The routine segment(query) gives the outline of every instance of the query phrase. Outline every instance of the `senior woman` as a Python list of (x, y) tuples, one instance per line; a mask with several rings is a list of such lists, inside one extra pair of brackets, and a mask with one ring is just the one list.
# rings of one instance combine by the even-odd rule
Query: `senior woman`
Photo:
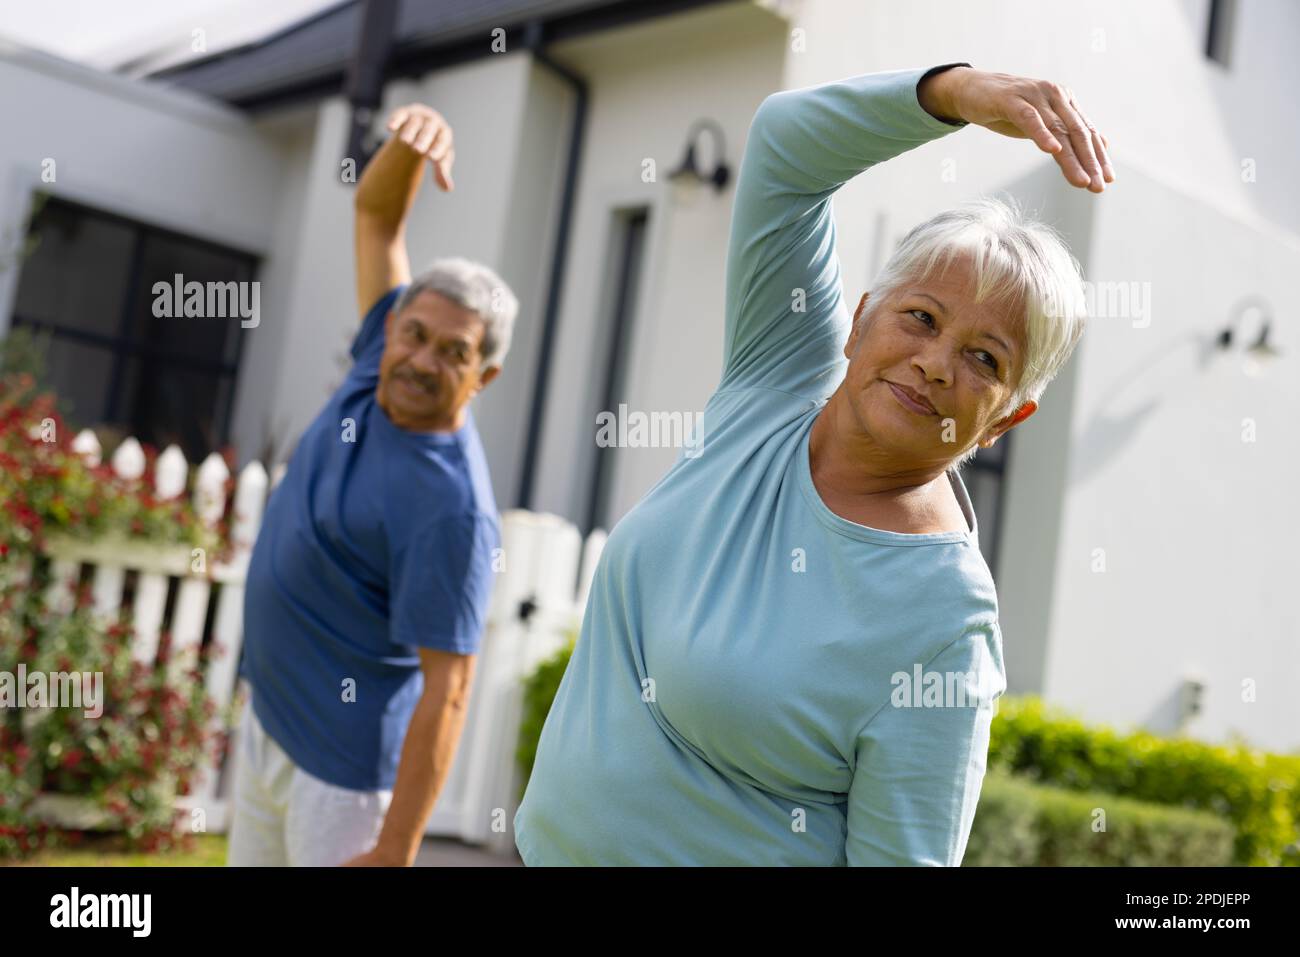
[(1113, 178), (1104, 138), (1091, 127), (1069, 91), (1055, 84), (948, 64), (938, 68), (877, 73), (767, 97), (753, 119), (737, 189), (727, 262), (724, 360), (720, 385), (706, 406), (701, 454), (683, 457), (613, 530), (596, 570), (579, 640), (541, 734), (534, 770), (515, 820), (516, 844), (528, 865), (958, 865), (962, 860), (984, 775), (993, 702), (1006, 689), (995, 586), (978, 547), (975, 516), (956, 465), (1028, 417), (1082, 333), (1080, 267), (1052, 230), (995, 201), (976, 201), (913, 228), (850, 317), (842, 296), (830, 199), (842, 184), (868, 168), (971, 123), (1031, 142), (1056, 158), (1069, 183), (1098, 192)]

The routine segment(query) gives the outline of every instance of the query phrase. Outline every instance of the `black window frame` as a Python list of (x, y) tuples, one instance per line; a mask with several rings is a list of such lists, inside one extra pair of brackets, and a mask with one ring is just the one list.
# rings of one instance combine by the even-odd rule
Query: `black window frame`
[[(263, 257), (248, 250), (111, 211), (60, 195), (36, 191), (33, 195), (31, 208), (62, 207), (80, 216), (96, 219), (132, 230), (129, 272), (124, 297), (118, 309), (116, 335), (105, 335), (23, 315), (15, 306), (10, 318), (10, 329), (25, 328), (40, 334), (109, 350), (112, 358), (103, 418), (107, 422), (118, 421), (127, 364), (134, 359), (164, 361), (180, 371), (193, 371), (214, 375), (219, 383), (228, 380), (229, 387), (220, 416), (220, 430), (213, 433), (217, 448), (207, 450), (206, 454), (230, 444), (235, 399), (246, 336), (236, 335), (233, 359), (209, 359), (138, 340), (131, 329), (133, 315), (140, 295), (148, 295), (141, 276), (143, 252), (147, 239), (177, 242), (242, 261), (248, 268), (251, 281), (256, 281)], [(31, 239), (39, 217), (32, 215), (25, 241)], [(14, 288), (15, 301), (22, 279), (22, 265), (20, 261)]]
[(1226, 69), (1230, 69), (1232, 65), (1232, 53), (1238, 16), (1240, 12), (1237, 0), (1209, 0), (1206, 24), (1204, 55), (1211, 61)]
[[(630, 348), (636, 319), (637, 303), (649, 250), (652, 208), (648, 205), (615, 208), (612, 212), (614, 235), (609, 247), (608, 303), (601, 316), (608, 317), (605, 372), (601, 383), (597, 411), (607, 411), (616, 414), (630, 371)], [(595, 453), (590, 465), (589, 491), (585, 519), (582, 529), (584, 536), (599, 527), (608, 528), (614, 524), (609, 515), (613, 486), (614, 449), (594, 445)]]
[[(980, 545), (987, 545), (986, 560), (995, 582), (998, 578), (998, 567), (1004, 519), (1005, 491), (1014, 445), (1012, 435), (1013, 429), (998, 437), (995, 447), (1002, 446), (1001, 454), (995, 457), (982, 449), (959, 469), (969, 494), (971, 483), (965, 483), (965, 475), (970, 472), (979, 472), (996, 478), (996, 491), (994, 495), (994, 520), (991, 527), (980, 526)], [(972, 510), (976, 508), (975, 495), (971, 494)]]

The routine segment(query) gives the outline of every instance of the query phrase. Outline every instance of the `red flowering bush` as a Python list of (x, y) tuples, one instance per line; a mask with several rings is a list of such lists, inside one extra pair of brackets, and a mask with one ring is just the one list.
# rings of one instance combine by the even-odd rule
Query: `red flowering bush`
[(185, 496), (168, 502), (157, 499), (152, 482), (154, 452), (148, 449), (145, 477), (133, 483), (118, 478), (108, 466), (91, 466), (71, 448), (72, 432), (59, 415), (51, 396), (37, 394), (30, 376), (0, 375), (0, 668), (13, 691), (20, 665), (26, 674), (100, 674), (94, 705), (83, 699), (80, 706), (0, 707), (0, 858), (29, 854), (75, 833), (61, 835), (36, 819), (31, 802), (38, 793), (70, 795), (90, 801), (109, 828), (122, 831), (130, 847), (151, 851), (177, 841), (174, 797), (188, 793), (195, 770), (218, 743), (208, 731), (213, 708), (206, 694), (198, 653), (185, 660), (172, 653), (169, 635), (162, 635), (156, 660), (148, 666), (132, 659), (130, 623), (104, 620), (91, 609), (86, 591), (80, 589), (70, 613), (46, 606), (47, 570), (39, 549), (52, 533), (88, 539), (113, 538), (157, 544), (190, 544), (210, 548), (218, 538), (202, 526)]
[(44, 823), (29, 820), (24, 810), (33, 793), (34, 767), (30, 748), (7, 721), (0, 720), (0, 859), (23, 856), (41, 849), (52, 844), (50, 830)]
[(116, 476), (108, 464), (91, 466), (72, 449), (73, 429), (59, 416), (53, 396), (38, 393), (30, 375), (0, 375), (0, 558), (14, 548), (39, 548), (44, 536), (55, 532), (81, 538), (120, 537), (170, 544), (192, 544), (211, 547), (216, 537), (202, 526), (185, 496), (167, 501), (157, 499), (153, 479), (156, 450), (145, 446), (146, 470), (139, 482), (128, 482)]
[(176, 835), (175, 796), (189, 793), (193, 774), (218, 743), (207, 731), (215, 709), (204, 688), (201, 657), (194, 653), (189, 661), (175, 660), (168, 635), (162, 635), (157, 660), (148, 666), (132, 659), (130, 626), (125, 623), (104, 624), (90, 606), (88, 591), (80, 591), (75, 609), (66, 614), (51, 612), (30, 588), (21, 591), (11, 586), (0, 595), (0, 670), (15, 675), (21, 661), (27, 675), (76, 674), (88, 676), (79, 705), (12, 708), (0, 709), (0, 826), (11, 829), (8, 848), (0, 831), (0, 856), (38, 849), (41, 826), (29, 817), (27, 804), (35, 793), (72, 795), (89, 800), (106, 821), (102, 826), (123, 832), (130, 847), (160, 847)]
[(42, 637), (28, 671), (103, 673), (102, 695), (90, 715), (86, 707), (51, 709), (30, 722), (25, 735), (40, 768), (42, 792), (90, 796), (131, 840), (172, 830), (173, 798), (189, 792), (192, 774), (210, 747), (205, 731), (214, 709), (205, 692), (200, 660), (173, 663), (169, 635), (163, 634), (156, 663), (143, 665), (131, 656), (131, 630), (126, 624), (101, 625), (85, 602), (69, 615), (55, 617), (38, 630)]

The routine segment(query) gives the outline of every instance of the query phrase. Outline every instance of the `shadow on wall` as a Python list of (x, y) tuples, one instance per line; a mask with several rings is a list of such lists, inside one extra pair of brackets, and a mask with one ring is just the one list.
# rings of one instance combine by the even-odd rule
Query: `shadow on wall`
[[(1130, 445), (1167, 396), (1150, 397), (1135, 408), (1122, 408), (1126, 388), (1136, 381), (1142, 381), (1155, 365), (1172, 355), (1182, 353), (1188, 343), (1197, 349), (1197, 373), (1206, 371), (1216, 351), (1212, 337), (1200, 331), (1191, 331), (1150, 351), (1108, 382), (1101, 394), (1106, 398), (1083, 427), (1077, 439), (1079, 453), (1072, 461), (1071, 482), (1083, 482), (1100, 472)], [(1183, 380), (1186, 388), (1194, 388), (1197, 382)]]
[(1142, 729), (1151, 733), (1163, 736), (1177, 736), (1180, 732), (1182, 709), (1184, 697), (1181, 683), (1176, 683), (1156, 704), (1154, 708), (1141, 723)]

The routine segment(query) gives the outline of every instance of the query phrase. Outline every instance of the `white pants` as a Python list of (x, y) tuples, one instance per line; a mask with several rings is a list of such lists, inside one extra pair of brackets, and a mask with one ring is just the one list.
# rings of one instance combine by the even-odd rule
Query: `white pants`
[(375, 847), (392, 795), (392, 791), (355, 791), (326, 783), (299, 769), (262, 727), (253, 710), (250, 697), (241, 717), (234, 772), (233, 816), (229, 838), (227, 866), (336, 866)]

